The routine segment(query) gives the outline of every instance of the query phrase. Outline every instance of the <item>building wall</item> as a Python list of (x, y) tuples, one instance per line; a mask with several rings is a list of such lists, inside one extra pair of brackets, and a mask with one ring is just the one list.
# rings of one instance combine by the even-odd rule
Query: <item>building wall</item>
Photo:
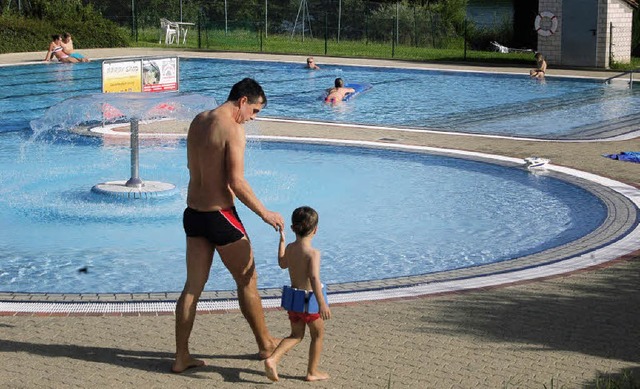
[(597, 52), (597, 66), (606, 68), (610, 67), (610, 59), (617, 63), (629, 63), (631, 59), (632, 27), (633, 13), (632, 7), (622, 0), (600, 0), (599, 7), (598, 31)]
[(548, 37), (538, 35), (538, 40), (537, 51), (543, 54), (546, 60), (549, 65), (557, 64), (561, 63), (562, 22), (562, 21), (562, 0), (539, 0), (539, 12), (550, 12), (558, 18), (558, 26), (556, 32)]
[[(617, 63), (630, 63), (631, 57), (633, 8), (623, 0), (599, 0), (598, 5), (597, 40), (596, 67), (609, 68), (611, 59)], [(548, 64), (560, 64), (562, 55), (562, 0), (539, 0), (539, 12), (547, 11), (553, 13), (558, 19), (558, 27), (555, 33), (547, 37), (538, 35), (538, 51), (544, 54)]]

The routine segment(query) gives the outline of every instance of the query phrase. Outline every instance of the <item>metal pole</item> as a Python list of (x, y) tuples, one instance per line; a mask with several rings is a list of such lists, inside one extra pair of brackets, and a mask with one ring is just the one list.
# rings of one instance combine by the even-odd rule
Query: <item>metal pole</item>
[(399, 43), (399, 1), (397, 1), (396, 4), (396, 44), (397, 46)]
[(225, 14), (225, 36), (227, 35), (228, 29), (228, 23), (227, 6), (227, 0), (225, 0), (224, 4)]
[(468, 22), (466, 18), (465, 17), (464, 24), (464, 35), (463, 39), (464, 49), (464, 54), (463, 58), (466, 62), (467, 56), (467, 24)]
[(327, 55), (328, 47), (328, 11), (325, 10), (325, 25), (324, 44), (325, 42), (324, 49), (324, 54)]
[(182, 9), (183, 5), (183, 1), (181, 0), (180, 0), (180, 22), (183, 22), (183, 7)]
[(612, 64), (614, 58), (613, 53), (613, 24), (611, 21), (610, 26), (609, 45), (609, 64), (608, 68), (610, 68)]
[(142, 187), (142, 181), (139, 177), (139, 123), (138, 119), (134, 118), (130, 122), (130, 127), (131, 159), (131, 178), (126, 182), (125, 186), (129, 187), (140, 188)]
[(341, 6), (342, 0), (340, 0), (339, 2), (338, 23), (337, 29), (338, 27), (337, 34), (337, 42), (341, 41), (340, 40), (341, 21)]
[(268, 38), (268, 0), (265, 0), (265, 30), (265, 38)]

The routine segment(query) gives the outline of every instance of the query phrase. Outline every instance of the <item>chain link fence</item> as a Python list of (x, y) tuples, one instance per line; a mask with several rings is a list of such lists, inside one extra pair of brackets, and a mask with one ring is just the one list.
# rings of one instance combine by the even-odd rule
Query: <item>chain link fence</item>
[(497, 19), (493, 24), (468, 21), (466, 11), (467, 0), (425, 1), (382, 1), (378, 2), (354, 0), (248, 0), (243, 2), (182, 0), (82, 0), (102, 13), (104, 17), (131, 31), (132, 38), (142, 45), (162, 44), (161, 17), (176, 22), (193, 22), (183, 46), (201, 49), (335, 55), (360, 55), (376, 57), (392, 57), (400, 50), (412, 48), (453, 50), (463, 57), (467, 49), (482, 50), (491, 49), (490, 42), (497, 40), (507, 45), (513, 40), (513, 25)]

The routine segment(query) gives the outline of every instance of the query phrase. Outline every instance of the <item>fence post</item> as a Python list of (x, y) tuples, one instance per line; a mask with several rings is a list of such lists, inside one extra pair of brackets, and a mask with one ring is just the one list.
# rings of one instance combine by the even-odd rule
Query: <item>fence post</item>
[(135, 32), (135, 0), (131, 0), (131, 37), (134, 37), (134, 39), (136, 35)]
[(399, 43), (399, 1), (396, 1), (396, 25), (395, 27), (396, 33), (395, 32), (396, 47)]
[(198, 49), (201, 49), (201, 29), (202, 17), (202, 13), (203, 11), (201, 6), (200, 11), (199, 13), (198, 11), (197, 28), (197, 41)]
[(414, 47), (418, 47), (418, 37), (417, 20), (417, 16), (415, 3), (413, 7), (414, 15)]
[(328, 11), (325, 10), (325, 23), (324, 44), (324, 54), (327, 55), (328, 51)]
[(613, 54), (613, 28), (614, 30), (613, 24), (614, 23), (610, 22), (609, 45), (609, 64), (608, 68), (611, 68), (611, 66), (613, 62), (614, 57)]
[(464, 34), (463, 38), (464, 52), (463, 58), (466, 62), (467, 56), (467, 23), (468, 21), (465, 17), (464, 24)]
[(393, 26), (392, 29), (392, 58), (396, 57), (395, 56), (395, 48), (396, 44), (395, 39), (395, 26)]
[(263, 50), (263, 30), (260, 25), (260, 23), (259, 23), (255, 26), (258, 28), (260, 37), (260, 51), (262, 54)]
[(369, 14), (368, 9), (367, 12), (365, 14), (365, 44), (368, 45), (368, 22), (369, 18), (368, 17)]

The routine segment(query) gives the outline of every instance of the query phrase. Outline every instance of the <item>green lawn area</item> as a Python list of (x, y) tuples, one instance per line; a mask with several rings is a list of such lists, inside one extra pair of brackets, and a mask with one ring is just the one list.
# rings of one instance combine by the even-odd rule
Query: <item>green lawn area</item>
[[(229, 31), (226, 35), (223, 30), (216, 30), (200, 31), (200, 37), (197, 29), (193, 29), (188, 32), (186, 44), (178, 46), (186, 48), (219, 51), (258, 52), (282, 54), (311, 55), (324, 55), (338, 57), (393, 59), (430, 62), (478, 62), (505, 65), (512, 65), (535, 64), (532, 53), (511, 53), (505, 54), (489, 51), (467, 50), (465, 57), (464, 45), (462, 41), (450, 43), (450, 48), (441, 48), (419, 47), (404, 45), (395, 46), (390, 42), (383, 43), (347, 40), (338, 41), (307, 37), (303, 40), (301, 36), (277, 35), (271, 34), (267, 37), (261, 36), (254, 31), (242, 30)], [(165, 43), (158, 43), (160, 36), (159, 29), (140, 29), (138, 33), (138, 41), (133, 40), (132, 45), (136, 47), (165, 47)]]

